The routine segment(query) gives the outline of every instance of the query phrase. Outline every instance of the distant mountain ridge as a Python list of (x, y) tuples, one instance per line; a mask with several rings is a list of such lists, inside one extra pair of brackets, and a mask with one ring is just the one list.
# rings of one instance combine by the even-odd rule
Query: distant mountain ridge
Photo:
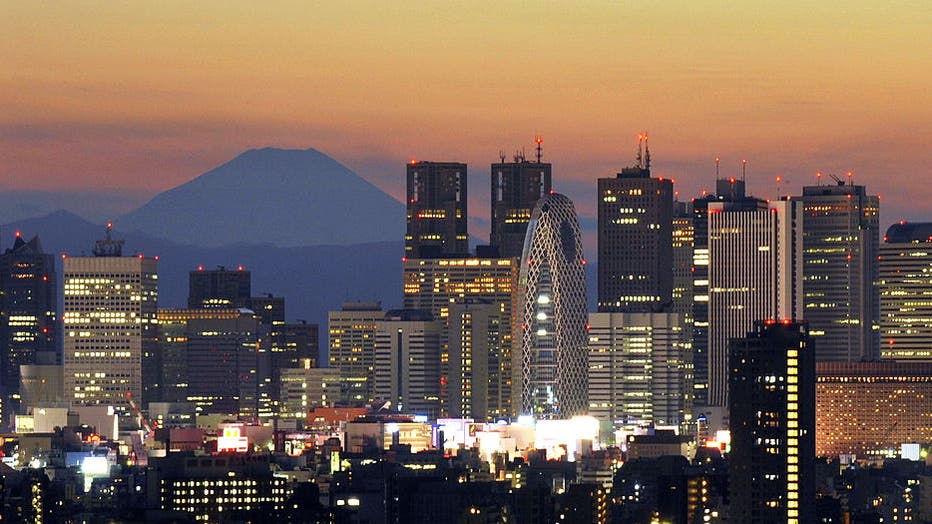
[(182, 244), (215, 247), (240, 243), (253, 244), (270, 244), (281, 247), (321, 245), (346, 245), (400, 240), (404, 238), (405, 212), (402, 204), (332, 158), (314, 149), (300, 150), (265, 148), (250, 150), (188, 182), (159, 194), (144, 205), (117, 220), (119, 227), (126, 231), (136, 231)]

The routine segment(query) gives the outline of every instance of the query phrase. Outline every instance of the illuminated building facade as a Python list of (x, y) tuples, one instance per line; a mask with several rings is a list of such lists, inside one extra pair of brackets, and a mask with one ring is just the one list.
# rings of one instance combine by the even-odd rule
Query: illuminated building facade
[(693, 268), (695, 226), (693, 222), (691, 203), (674, 202), (674, 211), (672, 231), (673, 273), (672, 304), (671, 311), (680, 315), (683, 320), (686, 337), (690, 344), (692, 340), (694, 300), (693, 285), (694, 281)]
[(756, 322), (753, 331), (744, 338), (733, 338), (730, 347), (729, 402), (731, 441), (731, 451), (729, 456), (730, 516), (734, 522), (780, 522), (794, 524), (815, 522), (815, 504), (816, 374), (814, 352), (804, 322)]
[(312, 359), (304, 359), (300, 367), (282, 369), (280, 374), (281, 404), (280, 411), (282, 416), (306, 420), (310, 409), (320, 407), (332, 407), (339, 398), (340, 390), (340, 380), (339, 369), (313, 367)]
[(498, 249), (498, 256), (505, 258), (521, 257), (528, 223), (534, 207), (539, 199), (550, 192), (552, 164), (528, 160), (522, 156), (516, 156), (513, 162), (508, 163), (504, 162), (491, 165), (491, 227), (490, 244)]
[(804, 217), (804, 271), (805, 317), (810, 323), (811, 335), (816, 342), (818, 361), (855, 362), (865, 360), (877, 360), (879, 353), (879, 294), (874, 284), (878, 277), (879, 223), (879, 196), (868, 195), (865, 186), (853, 185), (839, 181), (836, 185), (803, 187)]
[[(448, 394), (447, 412), (454, 418), (468, 418), (483, 421), (504, 416), (501, 406), (501, 382), (502, 375), (501, 360), (503, 336), (506, 332), (510, 341), (510, 312), (504, 312), (500, 304), (488, 301), (471, 300), (450, 305), (446, 340), (449, 353), (449, 373), (447, 386)], [(490, 397), (493, 401), (490, 412)]]
[(442, 324), (428, 312), (417, 310), (393, 310), (386, 313), (384, 319), (376, 322), (375, 339), (375, 397), (380, 401), (389, 401), (391, 410), (437, 418), (440, 414), (440, 353)]
[(486, 388), (488, 417), (508, 417), (514, 413), (512, 405), (512, 331), (518, 284), (518, 264), (516, 259), (498, 258), (453, 258), (449, 259), (408, 259), (403, 262), (403, 304), (405, 308), (428, 311), (443, 323), (440, 369), (441, 377), (441, 409), (450, 414), (459, 409), (452, 404), (447, 408), (447, 402), (454, 402), (450, 396), (463, 394), (452, 389), (461, 380), (453, 376), (458, 370), (450, 363), (453, 339), (457, 336), (450, 326), (450, 309), (456, 304), (472, 301), (490, 302), (498, 309), (502, 328), (496, 328), (497, 336), (489, 348), (487, 362), (473, 364), (487, 369), (488, 382), (480, 387)]
[(669, 179), (650, 177), (649, 151), (646, 167), (639, 166), (624, 169), (613, 178), (598, 178), (598, 308), (600, 312), (640, 312), (661, 311), (672, 306), (673, 280), (673, 247), (672, 231), (673, 209), (673, 182)]
[(128, 392), (135, 398), (147, 402), (146, 388), (158, 389), (158, 368), (153, 356), (158, 352), (157, 333), (158, 263), (156, 259), (142, 256), (121, 257), (122, 241), (111, 240), (109, 227), (106, 240), (98, 241), (94, 257), (63, 257), (64, 387), (65, 399), (75, 406), (112, 405), (124, 413), (128, 405), (125, 397)]
[(255, 456), (215, 456), (199, 457), (177, 453), (166, 458), (157, 460), (160, 509), (191, 513), (195, 522), (223, 522), (229, 519), (248, 521), (278, 521), (288, 495), (287, 480), (272, 475), (267, 458)]
[(59, 330), (57, 320), (57, 281), (53, 256), (44, 253), (38, 236), (27, 242), (17, 233), (13, 246), (0, 256), (0, 400), (0, 427), (12, 428), (14, 413), (21, 412), (21, 385), (20, 366), (55, 365), (60, 361), (57, 345)]
[(464, 163), (413, 161), (407, 164), (407, 229), (405, 247), (405, 256), (409, 258), (431, 258), (467, 256), (469, 252), (467, 226), (467, 167)]
[(879, 274), (881, 353), (882, 359), (911, 360), (915, 359), (932, 360), (932, 223), (903, 223), (890, 226), (880, 247)]
[(868, 362), (850, 363), (830, 362), (817, 364), (816, 405), (816, 451), (818, 455), (830, 457), (842, 454), (853, 454), (860, 457), (897, 456), (903, 443), (932, 443), (932, 362)]
[(685, 337), (685, 327), (679, 315), (674, 313), (589, 313), (589, 359), (588, 392), (589, 414), (600, 420), (630, 426), (662, 425), (667, 426), (687, 423), (691, 419), (692, 399), (692, 358)]
[(341, 311), (329, 311), (328, 316), (329, 346), (329, 367), (340, 370), (340, 401), (345, 404), (360, 406), (375, 400), (374, 372), (375, 368), (375, 343), (376, 323), (384, 319), (385, 315), (379, 302), (365, 303), (349, 302), (343, 304)]
[(525, 243), (519, 277), (516, 323), (514, 341), (514, 404), (518, 414), (528, 414), (543, 418), (565, 418), (588, 413), (587, 393), (588, 349), (586, 328), (587, 316), (585, 261), (577, 217), (572, 201), (564, 195), (553, 193), (539, 200), (532, 214)]
[(758, 320), (800, 318), (802, 310), (802, 206), (799, 201), (788, 200), (761, 204), (751, 211), (742, 206), (735, 210), (726, 202), (708, 203), (709, 294), (708, 309), (709, 361), (708, 365), (709, 381), (708, 404), (714, 406), (727, 406), (728, 384), (728, 348), (730, 339), (743, 336), (750, 331)]
[(229, 270), (222, 266), (212, 270), (199, 266), (196, 270), (189, 272), (189, 285), (188, 308), (192, 309), (201, 308), (242, 308), (249, 307), (251, 294), (251, 272), (240, 266), (235, 270)]

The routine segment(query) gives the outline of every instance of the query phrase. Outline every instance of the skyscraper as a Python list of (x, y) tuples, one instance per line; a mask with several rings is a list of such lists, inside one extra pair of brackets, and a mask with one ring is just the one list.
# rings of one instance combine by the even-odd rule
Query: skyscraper
[(491, 227), (490, 244), (498, 249), (498, 255), (503, 258), (515, 258), (521, 256), (528, 223), (536, 202), (551, 191), (551, 163), (542, 163), (539, 152), (542, 139), (537, 137), (538, 155), (536, 161), (529, 161), (522, 155), (516, 155), (513, 162), (507, 163), (503, 161), (491, 165)]
[(850, 175), (847, 184), (838, 178), (835, 185), (803, 187), (804, 217), (804, 272), (805, 316), (810, 326), (810, 334), (817, 343), (817, 360), (852, 362), (876, 359), (879, 355), (879, 295), (875, 286), (878, 275), (879, 221), (879, 197), (867, 194), (865, 186), (851, 185)]
[(810, 342), (805, 324), (788, 321), (756, 323), (753, 331), (743, 338), (731, 340), (729, 366), (731, 450), (729, 462), (730, 509), (733, 522), (781, 522), (790, 524), (811, 523), (815, 518), (815, 388), (816, 380), (814, 350)]
[(733, 210), (728, 202), (714, 202), (708, 204), (709, 272), (709, 363), (709, 406), (727, 406), (728, 366), (728, 345), (730, 339), (742, 336), (754, 327), (755, 321), (770, 319), (792, 319), (801, 317), (802, 307), (802, 206), (799, 201), (787, 200), (760, 204), (756, 210), (747, 210), (743, 205)]
[(38, 236), (27, 242), (17, 233), (12, 247), (0, 256), (0, 395), (3, 400), (0, 427), (11, 427), (12, 414), (19, 409), (20, 393), (20, 366), (43, 365), (53, 365), (59, 363), (60, 358), (57, 347), (58, 336), (57, 307), (57, 282), (53, 255), (44, 254)]
[(328, 312), (329, 352), (329, 367), (340, 370), (340, 401), (347, 404), (362, 405), (375, 400), (374, 370), (375, 372), (375, 334), (378, 321), (384, 320), (385, 314), (379, 302), (363, 303), (344, 303), (341, 310)]
[(452, 390), (457, 383), (452, 375), (458, 371), (451, 363), (450, 346), (455, 341), (456, 331), (451, 325), (450, 311), (455, 305), (470, 301), (488, 301), (499, 310), (504, 327), (497, 329), (495, 342), (489, 348), (485, 361), (472, 361), (474, 368), (482, 367), (488, 378), (486, 382), (473, 385), (487, 390), (482, 393), (487, 399), (487, 412), (489, 417), (508, 417), (514, 414), (512, 403), (512, 330), (518, 286), (518, 264), (516, 259), (470, 257), (443, 259), (408, 259), (403, 262), (404, 274), (404, 291), (403, 304), (405, 308), (428, 311), (443, 323), (441, 343), (441, 410), (455, 413), (458, 408), (451, 406), (447, 409), (447, 401), (460, 402), (449, 397), (460, 394)]
[(440, 375), (439, 371), (441, 323), (433, 318), (429, 312), (414, 310), (393, 310), (386, 313), (384, 318), (376, 323), (375, 344), (375, 397), (380, 400), (391, 402), (390, 409), (435, 418), (439, 416)]
[(413, 161), (407, 165), (407, 228), (405, 248), (405, 257), (410, 258), (429, 258), (467, 256), (469, 252), (467, 221), (467, 167), (464, 163)]
[[(453, 418), (470, 418), (480, 421), (511, 415), (501, 409), (500, 391), (502, 370), (500, 365), (504, 335), (508, 331), (507, 339), (510, 344), (511, 314), (493, 301), (473, 299), (451, 305), (449, 310), (446, 340), (449, 354), (447, 385), (448, 396), (447, 411)], [(510, 374), (510, 364), (507, 369)]]
[[(598, 292), (599, 312), (625, 311), (632, 312), (660, 311), (672, 305), (673, 277), (672, 225), (673, 215), (673, 182), (669, 179), (650, 177), (650, 153), (647, 149), (646, 161), (642, 161), (639, 142), (638, 165), (624, 169), (614, 178), (599, 178), (598, 183)], [(646, 143), (646, 137), (642, 137), (642, 143)]]
[(601, 420), (633, 426), (662, 425), (681, 425), (691, 420), (692, 396), (692, 359), (686, 339), (684, 324), (677, 313), (589, 313), (589, 414)]
[(693, 335), (693, 311), (695, 306), (693, 284), (693, 265), (695, 241), (695, 226), (693, 222), (692, 207), (691, 203), (679, 202), (674, 202), (674, 212), (672, 237), (673, 267), (672, 311), (679, 314), (683, 321), (687, 340), (691, 343)]
[[(723, 179), (717, 178), (715, 194), (696, 199), (692, 203), (693, 233), (692, 290), (693, 297), (692, 332), (692, 343), (694, 363), (694, 402), (696, 406), (707, 406), (709, 402), (709, 234), (709, 204), (716, 202), (728, 203), (728, 210), (735, 211), (740, 209), (755, 210), (763, 204), (761, 200), (745, 195), (745, 181), (737, 178)], [(718, 159), (716, 159), (716, 176), (718, 176)]]
[(125, 411), (127, 404), (125, 396), (129, 393), (144, 404), (147, 400), (146, 387), (157, 387), (157, 369), (153, 372), (152, 357), (158, 353), (157, 335), (158, 261), (141, 255), (122, 257), (122, 240), (112, 240), (109, 224), (105, 239), (97, 241), (93, 257), (63, 257), (64, 303), (64, 391), (67, 400), (78, 406), (104, 404)]
[(932, 223), (910, 223), (902, 222), (889, 227), (880, 248), (879, 273), (881, 355), (883, 359), (911, 360), (915, 359), (932, 360), (932, 260)]
[(229, 270), (222, 266), (214, 270), (206, 269), (202, 266), (198, 266), (196, 270), (189, 272), (189, 285), (188, 308), (243, 308), (248, 307), (251, 294), (251, 273), (242, 266), (238, 266), (237, 270)]
[(578, 222), (572, 201), (564, 195), (552, 193), (538, 201), (531, 218), (523, 251), (519, 279), (519, 293), (514, 341), (514, 404), (519, 414), (530, 414), (544, 418), (563, 418), (586, 413), (588, 409), (587, 394), (588, 351), (586, 330), (587, 312), (585, 273), (585, 261)]

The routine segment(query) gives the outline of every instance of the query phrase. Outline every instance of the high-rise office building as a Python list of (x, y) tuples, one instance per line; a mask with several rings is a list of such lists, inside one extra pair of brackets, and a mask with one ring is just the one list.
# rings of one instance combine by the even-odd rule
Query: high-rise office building
[(867, 194), (865, 186), (852, 185), (849, 178), (848, 183), (838, 180), (836, 185), (807, 186), (803, 188), (804, 216), (804, 273), (805, 317), (810, 324), (810, 334), (817, 343), (817, 360), (851, 362), (876, 359), (879, 355), (879, 295), (875, 285), (878, 275), (879, 221), (879, 197)]
[(440, 411), (440, 353), (441, 323), (428, 312), (416, 310), (393, 310), (386, 313), (384, 319), (376, 322), (375, 345), (375, 395), (378, 400), (390, 402), (390, 410), (438, 418)]
[(187, 402), (189, 381), (200, 379), (197, 375), (189, 377), (188, 364), (188, 338), (196, 334), (192, 329), (200, 329), (204, 324), (188, 325), (192, 320), (213, 321), (220, 325), (227, 321), (234, 321), (245, 313), (237, 309), (206, 308), (182, 309), (160, 308), (157, 315), (158, 321), (157, 337), (160, 359), (159, 393), (157, 399), (149, 399), (165, 402)]
[(721, 202), (727, 203), (730, 210), (735, 211), (740, 209), (755, 210), (762, 206), (762, 201), (746, 195), (744, 180), (734, 178), (726, 179), (716, 178), (716, 193), (692, 200), (693, 241), (692, 282), (693, 306), (692, 321), (692, 344), (694, 363), (694, 405), (706, 407), (709, 403), (709, 284), (709, 230), (708, 215), (710, 203)]
[(694, 276), (693, 266), (695, 239), (695, 227), (693, 221), (692, 203), (680, 202), (674, 202), (674, 209), (672, 239), (673, 265), (672, 312), (678, 313), (683, 321), (687, 340), (691, 343), (693, 326), (694, 294), (693, 288)]
[(552, 193), (539, 200), (529, 223), (519, 276), (519, 294), (516, 306), (513, 364), (513, 383), (514, 405), (517, 412), (544, 418), (564, 418), (588, 412), (587, 390), (588, 350), (586, 327), (587, 309), (584, 254), (577, 217), (572, 201), (564, 195)]
[(908, 360), (917, 359), (932, 360), (932, 276), (932, 223), (910, 223), (902, 222), (889, 227), (880, 248), (878, 285), (880, 298), (880, 317), (881, 357), (885, 359)]
[(690, 422), (692, 406), (692, 358), (686, 340), (686, 327), (677, 313), (589, 313), (589, 365), (588, 388), (589, 414), (601, 420), (630, 426), (669, 425), (680, 425)]
[(465, 256), (469, 254), (467, 219), (467, 165), (462, 163), (444, 162), (411, 161), (407, 166), (407, 228), (405, 248), (405, 256), (409, 258), (432, 258)]
[(541, 162), (540, 149), (542, 139), (537, 137), (538, 155), (535, 161), (529, 161), (522, 155), (516, 155), (513, 162), (491, 164), (491, 227), (490, 244), (498, 250), (498, 256), (505, 258), (515, 258), (521, 256), (528, 223), (536, 202), (551, 191), (551, 164)]
[(732, 522), (779, 522), (791, 524), (815, 522), (815, 502), (816, 376), (814, 352), (804, 323), (787, 322), (758, 322), (746, 337), (733, 339), (730, 346), (729, 366), (731, 451), (729, 461), (730, 509)]
[(403, 262), (404, 274), (404, 287), (403, 304), (405, 308), (428, 311), (443, 323), (441, 355), (441, 411), (455, 413), (459, 409), (454, 406), (446, 407), (451, 395), (458, 394), (453, 391), (454, 379), (452, 375), (459, 371), (450, 362), (450, 344), (456, 335), (450, 327), (450, 309), (457, 304), (469, 301), (486, 301), (495, 305), (500, 312), (505, 327), (497, 331), (497, 340), (489, 349), (486, 362), (473, 362), (474, 366), (487, 370), (488, 382), (476, 386), (488, 389), (483, 393), (488, 400), (487, 411), (489, 417), (507, 417), (513, 415), (512, 398), (512, 330), (518, 285), (518, 264), (516, 259), (488, 258), (460, 258), (456, 259), (408, 259)]
[(57, 306), (57, 282), (53, 256), (45, 253), (37, 236), (26, 242), (17, 231), (13, 246), (0, 256), (0, 397), (2, 401), (0, 427), (12, 428), (12, 415), (20, 409), (20, 366), (45, 365), (56, 365), (60, 359), (57, 346), (58, 337)]
[(708, 364), (709, 381), (708, 404), (714, 406), (727, 406), (728, 368), (728, 345), (730, 339), (739, 337), (753, 329), (755, 321), (770, 319), (792, 319), (802, 317), (802, 206), (799, 201), (787, 200), (762, 204), (752, 211), (740, 206), (734, 210), (728, 202), (713, 202), (708, 204), (709, 295), (708, 308), (709, 359)]
[(600, 312), (626, 311), (631, 312), (661, 311), (672, 306), (673, 280), (673, 245), (672, 232), (673, 210), (673, 180), (650, 177), (650, 154), (648, 150), (646, 162), (642, 162), (639, 143), (638, 166), (624, 169), (613, 178), (598, 178), (598, 307)]
[(196, 270), (189, 272), (189, 285), (188, 308), (248, 308), (251, 295), (251, 273), (242, 266), (238, 266), (234, 271), (221, 266), (213, 270), (198, 266)]
[(816, 451), (818, 456), (835, 457), (842, 454), (853, 454), (863, 459), (899, 454), (903, 443), (932, 443), (932, 362), (898, 362), (886, 361), (849, 363), (833, 362), (817, 363), (816, 406)]
[(341, 310), (328, 312), (329, 352), (329, 367), (340, 370), (340, 401), (347, 404), (363, 405), (375, 400), (374, 372), (375, 368), (375, 336), (377, 323), (386, 317), (380, 302), (362, 303), (344, 303)]
[(332, 407), (339, 398), (340, 390), (340, 378), (338, 369), (316, 367), (312, 359), (302, 359), (299, 366), (281, 369), (281, 405), (280, 410), (281, 416), (299, 419), (302, 423), (306, 422), (309, 410), (318, 407)]
[(144, 404), (148, 399), (148, 389), (158, 390), (158, 367), (154, 360), (158, 353), (157, 332), (158, 261), (142, 255), (122, 257), (122, 241), (111, 239), (111, 231), (109, 226), (105, 239), (97, 241), (93, 257), (63, 257), (64, 389), (66, 399), (76, 406), (111, 405), (124, 412), (128, 405), (126, 398), (127, 393)]
[[(446, 408), (447, 413), (453, 418), (469, 418), (480, 421), (507, 416), (501, 408), (502, 348), (504, 333), (509, 332), (506, 340), (510, 341), (510, 324), (511, 312), (503, 309), (501, 304), (486, 300), (469, 300), (450, 305), (446, 333), (446, 339), (449, 355), (449, 375), (447, 379), (448, 402)], [(510, 374), (510, 365), (507, 370)]]
[(195, 403), (199, 413), (233, 414), (245, 418), (256, 417), (259, 413), (258, 403), (259, 386), (262, 379), (259, 367), (259, 351), (263, 334), (260, 319), (250, 309), (225, 310), (223, 315), (205, 316), (195, 316), (187, 320), (185, 353), (188, 378), (186, 400)]

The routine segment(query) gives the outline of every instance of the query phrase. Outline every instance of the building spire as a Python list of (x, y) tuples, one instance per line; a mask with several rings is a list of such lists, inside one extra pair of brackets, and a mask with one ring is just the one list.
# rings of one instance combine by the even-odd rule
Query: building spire
[(645, 130), (644, 134), (645, 152), (645, 169), (649, 171), (651, 166), (651, 158), (649, 148), (649, 141), (648, 134)]
[(542, 144), (543, 140), (541, 136), (537, 135), (535, 139), (536, 145), (536, 159), (538, 164), (540, 164), (542, 160)]

